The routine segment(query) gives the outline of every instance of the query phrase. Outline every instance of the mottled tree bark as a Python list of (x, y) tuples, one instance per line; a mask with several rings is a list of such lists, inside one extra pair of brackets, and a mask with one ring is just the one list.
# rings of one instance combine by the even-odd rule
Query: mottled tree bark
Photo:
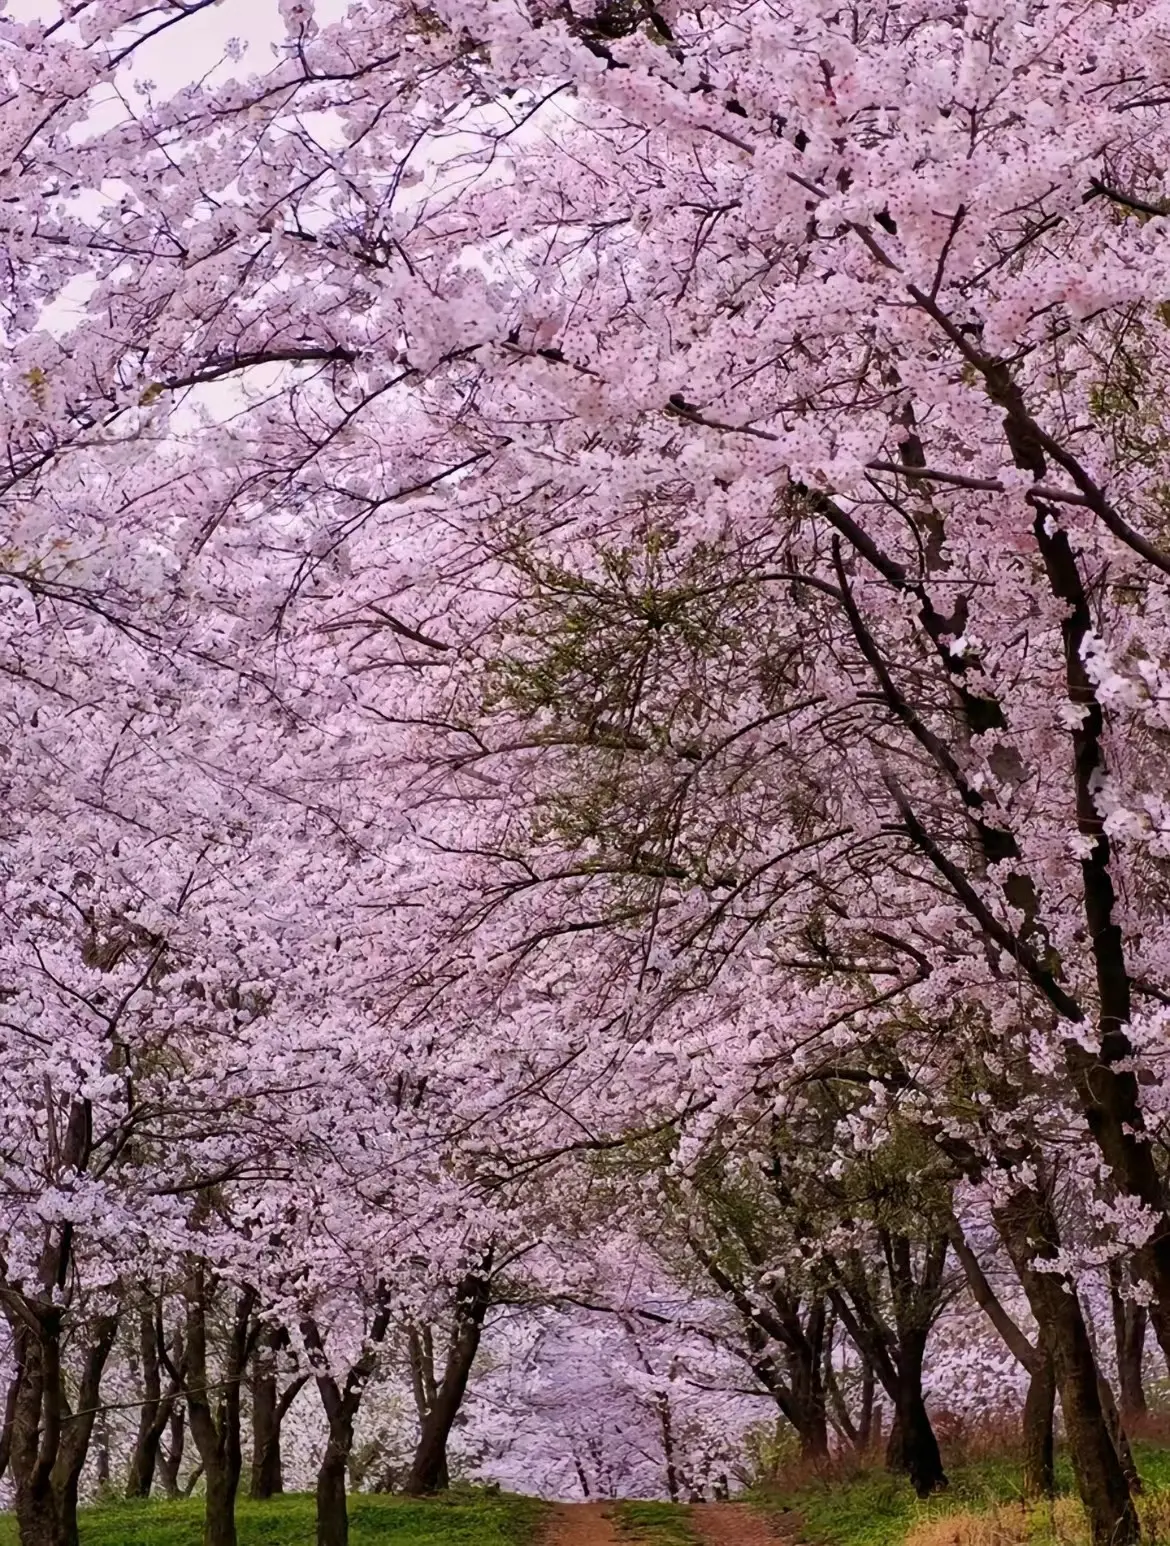
[(378, 1306), (366, 1338), (366, 1348), (361, 1358), (351, 1367), (342, 1384), (328, 1369), (323, 1338), (314, 1319), (306, 1315), (301, 1322), (301, 1331), (328, 1423), (328, 1437), (316, 1484), (316, 1524), (317, 1546), (348, 1546), (348, 1511), (346, 1491), (346, 1474), (354, 1436), (354, 1424), (365, 1388), (375, 1368), (378, 1347), (384, 1339), (389, 1326), (389, 1311), (380, 1293)]
[(97, 1415), (102, 1374), (114, 1340), (117, 1322), (114, 1316), (101, 1317), (94, 1323), (85, 1355), (74, 1412), (66, 1396), (61, 1359), (62, 1311), (53, 1305), (32, 1306), (26, 1299), (18, 1311), (14, 1295), (8, 1310), (18, 1365), (18, 1387), (14, 1404), (10, 1461), (14, 1491), (14, 1506), (21, 1546), (78, 1546), (77, 1504), (79, 1482)]
[(196, 1259), (190, 1266), (187, 1285), (187, 1376), (185, 1392), (191, 1433), (199, 1452), (205, 1479), (204, 1546), (237, 1546), (235, 1506), (242, 1466), (241, 1427), (241, 1384), (256, 1333), (252, 1313), (257, 1299), (253, 1290), (245, 1288), (236, 1295), (225, 1351), (222, 1378), (213, 1385), (208, 1350), (207, 1319), (215, 1289), (205, 1265)]
[(490, 1278), (491, 1258), (489, 1253), (481, 1267), (465, 1276), (456, 1295), (455, 1321), (442, 1377), (438, 1384), (433, 1401), (426, 1415), (405, 1488), (407, 1495), (421, 1496), (443, 1490), (448, 1473), (447, 1442), (465, 1393), (470, 1373), (480, 1342), (484, 1320), (490, 1303)]
[(295, 1399), (311, 1377), (306, 1374), (296, 1376), (281, 1393), (277, 1372), (277, 1357), (289, 1344), (287, 1329), (273, 1327), (257, 1348), (253, 1358), (251, 1383), (253, 1440), (250, 1496), (257, 1500), (268, 1499), (283, 1492), (283, 1474), (281, 1450), (281, 1436), (283, 1421)]
[(1130, 1486), (1102, 1405), (1101, 1383), (1078, 1297), (1064, 1273), (1035, 1270), (1035, 1259), (1053, 1260), (1059, 1252), (1059, 1233), (1048, 1197), (1035, 1187), (1020, 1187), (1008, 1202), (996, 1210), (996, 1222), (1022, 1281), (1044, 1345), (1052, 1359), (1078, 1489), (1089, 1519), (1093, 1546), (1135, 1546), (1141, 1536)]

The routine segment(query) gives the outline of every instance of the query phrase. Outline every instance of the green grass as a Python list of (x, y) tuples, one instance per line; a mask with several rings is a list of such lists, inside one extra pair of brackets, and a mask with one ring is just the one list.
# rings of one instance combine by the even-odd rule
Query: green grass
[[(457, 1492), (449, 1498), (423, 1501), (359, 1494), (349, 1499), (350, 1546), (530, 1546), (545, 1508), (537, 1499)], [(201, 1546), (203, 1508), (201, 1498), (182, 1502), (123, 1502), (83, 1510), (80, 1519), (81, 1546)], [(305, 1495), (291, 1495), (260, 1504), (240, 1500), (237, 1511), (240, 1546), (312, 1546), (315, 1541), (315, 1499)], [(0, 1516), (0, 1546), (17, 1546), (15, 1523), (10, 1516)]]
[(628, 1539), (632, 1546), (697, 1546), (698, 1538), (691, 1527), (686, 1509), (680, 1505), (648, 1501), (624, 1501), (615, 1507), (613, 1517), (623, 1538)]
[[(793, 1491), (763, 1496), (760, 1500), (772, 1510), (796, 1510), (803, 1519), (803, 1539), (813, 1546), (899, 1546), (913, 1527), (925, 1520), (964, 1510), (980, 1511), (1023, 1498), (1021, 1463), (1006, 1456), (948, 1468), (950, 1486), (945, 1492), (926, 1500), (918, 1500), (905, 1480), (878, 1470), (811, 1483)], [(1139, 1443), (1134, 1453), (1148, 1490), (1154, 1492), (1170, 1488), (1170, 1450)], [(1073, 1476), (1066, 1456), (1057, 1460), (1057, 1489), (1061, 1494), (1073, 1491)]]
[(1139, 1471), (1147, 1488), (1156, 1491), (1170, 1490), (1170, 1449), (1153, 1445), (1147, 1442), (1137, 1441), (1133, 1446), (1135, 1458)]
[[(765, 1499), (769, 1506), (796, 1510), (804, 1520), (804, 1539), (816, 1546), (897, 1546), (915, 1525), (925, 1519), (963, 1510), (982, 1509), (1022, 1498), (1022, 1476), (1019, 1464), (1009, 1459), (996, 1459), (948, 1469), (950, 1485), (945, 1492), (926, 1500), (919, 1500), (905, 1480), (880, 1471), (867, 1471), (852, 1477), (815, 1482), (782, 1496)], [(1067, 1462), (1058, 1462), (1058, 1489), (1065, 1490), (1072, 1484)]]

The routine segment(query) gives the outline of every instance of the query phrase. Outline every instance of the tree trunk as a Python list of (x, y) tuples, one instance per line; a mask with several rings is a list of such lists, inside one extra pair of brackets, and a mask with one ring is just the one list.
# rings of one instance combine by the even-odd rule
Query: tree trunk
[(276, 1355), (288, 1345), (288, 1332), (281, 1327), (270, 1332), (264, 1345), (258, 1349), (253, 1363), (252, 1392), (252, 1424), (253, 1440), (250, 1496), (261, 1501), (283, 1492), (281, 1434), (283, 1421), (294, 1400), (309, 1378), (308, 1374), (299, 1376), (280, 1395), (276, 1367)]
[(1025, 1496), (1029, 1498), (1052, 1497), (1055, 1491), (1054, 1454), (1054, 1430), (1056, 1387), (1055, 1374), (1051, 1358), (1041, 1354), (1041, 1361), (1030, 1379), (1025, 1402), (1023, 1422), (1024, 1471), (1023, 1484)]
[(162, 1429), (155, 1430), (152, 1424), (140, 1420), (139, 1431), (131, 1457), (124, 1495), (129, 1499), (149, 1497), (158, 1465)]
[(894, 1416), (886, 1451), (887, 1470), (906, 1474), (918, 1497), (924, 1498), (948, 1486), (937, 1439), (923, 1397), (922, 1380), (926, 1341), (925, 1333), (903, 1331), (896, 1357), (897, 1387), (894, 1393)]
[(1149, 1414), (1142, 1376), (1148, 1317), (1148, 1309), (1125, 1294), (1127, 1276), (1120, 1262), (1114, 1261), (1110, 1268), (1111, 1299), (1118, 1373), (1118, 1403), (1123, 1424), (1132, 1424), (1145, 1418)]
[(86, 1353), (77, 1395), (77, 1411), (72, 1410), (66, 1397), (61, 1362), (61, 1311), (25, 1303), (25, 1314), (13, 1316), (14, 1348), (19, 1368), (19, 1384), (13, 1413), (11, 1465), (21, 1546), (78, 1546), (77, 1508), (79, 1480), (87, 1456), (99, 1403), (101, 1375), (113, 1344), (117, 1323), (115, 1316), (103, 1317), (95, 1323)]
[(444, 1422), (437, 1404), (424, 1423), (404, 1490), (408, 1496), (428, 1496), (445, 1490), (450, 1485), (446, 1447), (454, 1415), (452, 1410), (450, 1421)]
[[(128, 1470), (125, 1495), (128, 1499), (149, 1497), (159, 1460), (162, 1436), (174, 1413), (181, 1377), (168, 1358), (164, 1345), (161, 1314), (153, 1305), (145, 1305), (140, 1312), (139, 1334), (144, 1400), (139, 1410), (138, 1428)], [(162, 1371), (165, 1363), (171, 1371), (171, 1383), (165, 1394), (162, 1387)], [(181, 1343), (175, 1346), (175, 1362), (182, 1362)]]
[[(379, 1285), (377, 1310), (368, 1331), (362, 1356), (351, 1367), (342, 1387), (329, 1371), (323, 1340), (317, 1322), (308, 1314), (301, 1321), (302, 1336), (329, 1425), (326, 1450), (317, 1480), (317, 1540), (320, 1546), (346, 1546), (348, 1539), (348, 1519), (346, 1493), (346, 1472), (353, 1441), (355, 1421), (365, 1387), (376, 1367), (376, 1350), (383, 1341), (389, 1327), (389, 1316), (384, 1285)], [(285, 1410), (292, 1398), (286, 1391)]]
[(1099, 1377), (1081, 1307), (1073, 1286), (1065, 1274), (1033, 1268), (1035, 1260), (1051, 1260), (1059, 1253), (1059, 1233), (1048, 1197), (1034, 1187), (1020, 1188), (1008, 1202), (995, 1211), (996, 1222), (1024, 1286), (1039, 1331), (1041, 1344), (1051, 1354), (1078, 1490), (1088, 1515), (1093, 1546), (1136, 1546), (1140, 1539), (1139, 1521), (1129, 1485), (1102, 1406)]
[[(433, 1330), (428, 1324), (420, 1328), (412, 1326), (408, 1332), (408, 1351), (415, 1405), (421, 1432), (424, 1428), (437, 1395), (438, 1385), (435, 1374)], [(446, 1491), (449, 1485), (449, 1474), (444, 1450), (435, 1491)]]
[(108, 1413), (103, 1409), (98, 1415), (95, 1427), (95, 1477), (100, 1497), (107, 1501), (110, 1489), (110, 1437)]
[(840, 1437), (858, 1454), (862, 1449), (859, 1438), (859, 1424), (855, 1422), (840, 1388), (832, 1362), (832, 1342), (825, 1348), (822, 1373), (824, 1389), (831, 1405), (833, 1427)]
[(57, 1505), (57, 1500), (50, 1489), (46, 1487), (35, 1493), (23, 1491), (17, 1495), (15, 1510), (20, 1546), (76, 1546), (77, 1535), (75, 1526), (71, 1536), (65, 1522), (61, 1520)]
[(823, 1461), (829, 1454), (827, 1415), (823, 1404), (818, 1408), (808, 1410), (805, 1420), (796, 1428), (801, 1459), (811, 1463)]
[(252, 1422), (253, 1442), (250, 1496), (257, 1500), (265, 1500), (283, 1492), (283, 1478), (279, 1428), (276, 1420), (278, 1393), (276, 1374), (271, 1365), (265, 1364), (252, 1378)]
[(1051, 1358), (1040, 1344), (1034, 1346), (1000, 1302), (956, 1219), (952, 1215), (948, 1230), (952, 1247), (963, 1268), (972, 1295), (1003, 1339), (1006, 1345), (1030, 1376), (1023, 1417), (1024, 1491), (1026, 1497), (1052, 1496), (1054, 1491), (1054, 1457), (1055, 1375)]
[(192, 1436), (198, 1449), (206, 1480), (204, 1546), (237, 1546), (235, 1504), (242, 1467), (240, 1420), (240, 1388), (252, 1342), (252, 1313), (256, 1297), (251, 1289), (241, 1291), (236, 1300), (223, 1371), (213, 1411), (207, 1344), (206, 1317), (212, 1291), (203, 1262), (192, 1263), (187, 1286), (187, 1407)]
[(157, 1455), (157, 1470), (165, 1496), (170, 1499), (177, 1499), (180, 1494), (178, 1479), (184, 1451), (186, 1424), (185, 1409), (177, 1403), (168, 1418), (169, 1446), (165, 1449), (160, 1445)]
[(423, 1496), (445, 1489), (448, 1483), (447, 1442), (464, 1397), (470, 1373), (480, 1342), (483, 1324), (490, 1301), (490, 1252), (482, 1270), (469, 1272), (460, 1285), (456, 1300), (455, 1323), (442, 1379), (425, 1418), (405, 1488), (406, 1495)]
[[(862, 1386), (856, 1445), (858, 1453), (865, 1455), (873, 1447), (875, 1435), (875, 1407), (876, 1383), (872, 1361), (862, 1353)], [(880, 1437), (880, 1415), (876, 1427)]]
[(1072, 1035), (1065, 1041), (1065, 1060), (1089, 1128), (1118, 1188), (1140, 1201), (1152, 1217), (1153, 1232), (1132, 1259), (1135, 1272), (1153, 1291), (1148, 1315), (1164, 1355), (1170, 1360), (1170, 1211), (1165, 1180), (1145, 1120), (1137, 1072), (1133, 1067), (1134, 1048), (1127, 1031), (1131, 1015), (1131, 990), (1125, 928), (1118, 915), (1113, 860), (1113, 844), (1095, 796), (1095, 782), (1105, 770), (1105, 714), (1086, 663), (1084, 647), (1094, 628), (1094, 605), (1084, 583), (1074, 545), (1046, 505), (1036, 505), (1033, 529), (1051, 592), (1064, 608), (1061, 626), (1068, 697), (1082, 712), (1071, 733), (1077, 827), (1088, 844), (1081, 862), (1084, 921), (1094, 960), (1098, 1005), (1098, 1046), (1091, 1051)]
[(776, 1295), (777, 1313), (787, 1312), (790, 1329), (790, 1340), (786, 1350), (791, 1406), (790, 1416), (798, 1436), (801, 1458), (812, 1463), (824, 1460), (829, 1454), (826, 1388), (824, 1366), (826, 1317), (824, 1299), (819, 1300), (812, 1305), (806, 1318), (806, 1325), (801, 1329), (798, 1306)]
[(927, 1342), (943, 1301), (943, 1286), (949, 1243), (945, 1230), (933, 1230), (918, 1242), (924, 1248), (917, 1269), (914, 1260), (915, 1241), (902, 1231), (878, 1230), (889, 1283), (893, 1328), (889, 1326), (859, 1253), (854, 1248), (834, 1270), (837, 1281), (829, 1285), (828, 1294), (847, 1334), (868, 1362), (892, 1404), (893, 1418), (886, 1450), (887, 1468), (907, 1474), (918, 1496), (925, 1497), (948, 1486), (937, 1441), (922, 1395), (922, 1372)]
[(886, 1450), (886, 1469), (906, 1474), (918, 1498), (925, 1498), (938, 1491), (945, 1489), (948, 1484), (937, 1439), (926, 1408), (919, 1381), (918, 1389), (908, 1388), (898, 1402)]
[(221, 1463), (210, 1466), (205, 1462), (206, 1489), (203, 1546), (237, 1546), (237, 1535), (235, 1517), (235, 1505), (239, 1474), (233, 1477), (229, 1466)]
[(348, 1546), (348, 1521), (346, 1487), (346, 1472), (353, 1441), (353, 1421), (343, 1416), (331, 1422), (324, 1457), (318, 1473), (316, 1489), (317, 1546)]
[(1132, 1493), (1136, 1495), (1142, 1491), (1142, 1484), (1128, 1436), (1109, 1382), (1098, 1371), (1098, 1387), (1099, 1397), (1107, 1426)]

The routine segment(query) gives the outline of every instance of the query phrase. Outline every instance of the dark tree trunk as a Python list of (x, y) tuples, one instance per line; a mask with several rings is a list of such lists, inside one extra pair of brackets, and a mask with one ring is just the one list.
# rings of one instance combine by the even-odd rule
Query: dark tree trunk
[(886, 1468), (907, 1476), (917, 1496), (924, 1498), (948, 1486), (936, 1436), (927, 1411), (922, 1390), (922, 1350), (916, 1347), (903, 1345), (899, 1362), (899, 1382), (895, 1402), (895, 1412), (886, 1451)]
[(1037, 1368), (1030, 1378), (1025, 1403), (1023, 1419), (1024, 1472), (1023, 1483), (1025, 1496), (1030, 1498), (1051, 1497), (1055, 1491), (1054, 1452), (1054, 1429), (1056, 1390), (1055, 1374), (1051, 1358), (1041, 1354)]
[(237, 1535), (235, 1517), (235, 1505), (238, 1486), (238, 1474), (233, 1478), (230, 1466), (220, 1463), (208, 1467), (205, 1462), (206, 1489), (203, 1540), (204, 1546), (237, 1546)]
[(826, 1308), (823, 1298), (816, 1299), (808, 1309), (805, 1324), (801, 1325), (799, 1303), (777, 1293), (774, 1297), (777, 1315), (788, 1331), (786, 1359), (791, 1407), (790, 1417), (796, 1430), (802, 1459), (815, 1463), (827, 1458), (829, 1450), (826, 1387), (824, 1365), (825, 1351)]
[(376, 1367), (377, 1348), (384, 1339), (390, 1323), (384, 1287), (379, 1287), (378, 1306), (366, 1338), (367, 1346), (360, 1359), (350, 1369), (343, 1387), (328, 1370), (323, 1340), (315, 1320), (307, 1315), (301, 1322), (302, 1335), (329, 1425), (325, 1454), (317, 1476), (316, 1501), (318, 1546), (348, 1546), (348, 1520), (346, 1486), (347, 1467), (354, 1437), (354, 1424), (364, 1390)]
[(491, 1293), (489, 1276), (491, 1261), (489, 1252), (482, 1269), (468, 1273), (462, 1281), (456, 1298), (455, 1321), (443, 1375), (422, 1425), (421, 1433), (404, 1490), (410, 1496), (423, 1496), (443, 1490), (448, 1484), (447, 1442), (465, 1394), (472, 1366), (478, 1350)]
[(1099, 1376), (1079, 1300), (1066, 1275), (1034, 1268), (1035, 1260), (1052, 1260), (1059, 1251), (1059, 1231), (1047, 1196), (1033, 1187), (1022, 1188), (996, 1212), (996, 1222), (1024, 1286), (1043, 1344), (1052, 1359), (1078, 1490), (1089, 1518), (1092, 1546), (1137, 1546), (1141, 1531), (1130, 1487), (1102, 1406)]
[(352, 1420), (343, 1416), (331, 1422), (324, 1457), (317, 1476), (316, 1495), (317, 1546), (348, 1546), (348, 1520), (346, 1486), (347, 1465), (353, 1442), (354, 1432)]
[(680, 1497), (679, 1481), (673, 1433), (673, 1414), (669, 1398), (664, 1393), (656, 1401), (662, 1437), (666, 1485), (669, 1501), (677, 1504)]
[(20, 1546), (77, 1546), (78, 1537), (75, 1522), (71, 1532), (66, 1521), (62, 1520), (57, 1499), (50, 1489), (46, 1488), (38, 1492), (24, 1491), (17, 1495), (15, 1510)]
[(1073, 751), (1072, 777), (1078, 830), (1089, 841), (1081, 865), (1084, 920), (1094, 959), (1098, 1009), (1098, 1046), (1091, 1051), (1073, 1036), (1065, 1041), (1065, 1060), (1089, 1128), (1118, 1188), (1142, 1202), (1154, 1220), (1153, 1232), (1134, 1256), (1134, 1272), (1152, 1288), (1149, 1318), (1164, 1355), (1170, 1360), (1170, 1215), (1166, 1185), (1144, 1117), (1138, 1076), (1132, 1065), (1134, 1049), (1127, 1030), (1131, 1014), (1131, 990), (1124, 924), (1119, 920), (1113, 868), (1113, 846), (1094, 792), (1097, 780), (1106, 768), (1104, 711), (1085, 661), (1084, 646), (1094, 626), (1093, 604), (1083, 580), (1076, 550), (1067, 532), (1054, 521), (1051, 507), (1037, 504), (1033, 529), (1051, 592), (1064, 608), (1061, 626), (1068, 697), (1083, 712), (1071, 735)]
[(162, 1428), (155, 1431), (152, 1424), (140, 1422), (139, 1431), (131, 1457), (124, 1496), (130, 1499), (149, 1497), (159, 1460)]
[(823, 1403), (819, 1407), (805, 1408), (802, 1412), (800, 1421), (795, 1425), (801, 1459), (814, 1464), (826, 1459), (829, 1452), (827, 1415)]
[(170, 1499), (179, 1498), (180, 1492), (178, 1480), (185, 1446), (186, 1423), (185, 1410), (181, 1404), (176, 1404), (170, 1415), (168, 1422), (169, 1445), (165, 1449), (160, 1445), (157, 1457), (157, 1471), (165, 1496)]
[(1142, 1484), (1127, 1433), (1111, 1387), (1106, 1379), (1098, 1371), (1098, 1389), (1102, 1410), (1121, 1465), (1133, 1494), (1139, 1494), (1142, 1490)]
[[(668, 1392), (660, 1388), (651, 1399), (658, 1422), (663, 1454), (664, 1477), (668, 1498), (673, 1504), (680, 1501), (680, 1483), (675, 1441), (674, 1412)], [(628, 1320), (622, 1319), (641, 1368), (650, 1378), (654, 1378), (655, 1370), (644, 1352), (634, 1327)], [(672, 1361), (668, 1377), (672, 1382), (677, 1371), (676, 1364)], [(431, 1388), (434, 1389), (433, 1357), (431, 1363)], [(426, 1417), (424, 1410), (419, 1417)]]
[[(797, 1433), (801, 1454), (806, 1460), (817, 1461), (828, 1456), (828, 1398), (834, 1398), (839, 1421), (847, 1433), (852, 1425), (833, 1383), (831, 1364), (826, 1362), (827, 1305), (823, 1295), (815, 1295), (805, 1302), (780, 1288), (772, 1290), (769, 1301), (748, 1292), (694, 1236), (689, 1237), (690, 1248), (720, 1291), (734, 1304), (742, 1320), (753, 1372)], [(784, 1370), (777, 1360), (776, 1345), (783, 1349)]]
[(110, 1439), (108, 1413), (103, 1409), (98, 1415), (95, 1427), (95, 1477), (100, 1496), (107, 1497), (110, 1487)]
[(288, 1332), (281, 1327), (271, 1331), (255, 1355), (251, 1385), (253, 1445), (250, 1496), (258, 1500), (268, 1499), (283, 1492), (281, 1437), (283, 1421), (294, 1400), (309, 1379), (308, 1375), (297, 1376), (281, 1395), (279, 1388), (276, 1360), (278, 1353), (288, 1346)]
[[(421, 1434), (436, 1398), (438, 1387), (435, 1371), (433, 1330), (428, 1324), (420, 1328), (412, 1326), (408, 1333), (409, 1361), (417, 1415)], [(449, 1486), (449, 1477), (445, 1452), (444, 1451), (436, 1491), (445, 1491)]]
[[(922, 1396), (922, 1371), (928, 1337), (943, 1301), (943, 1284), (949, 1244), (946, 1231), (933, 1231), (915, 1241), (908, 1235), (881, 1227), (878, 1232), (890, 1288), (893, 1332), (882, 1312), (860, 1253), (854, 1250), (834, 1270), (835, 1280), (828, 1292), (843, 1326), (893, 1404), (893, 1419), (886, 1449), (887, 1468), (906, 1474), (918, 1495), (925, 1497), (948, 1486), (938, 1443)], [(914, 1258), (916, 1245), (922, 1249), (917, 1268)]]
[(1139, 1422), (1149, 1415), (1143, 1377), (1143, 1367), (1148, 1318), (1148, 1309), (1127, 1295), (1127, 1275), (1120, 1262), (1114, 1261), (1110, 1269), (1111, 1298), (1118, 1373), (1118, 1403), (1123, 1424)]
[[(137, 1433), (128, 1470), (125, 1494), (128, 1499), (149, 1497), (159, 1459), (162, 1436), (173, 1415), (182, 1377), (175, 1365), (182, 1362), (181, 1340), (176, 1339), (174, 1362), (169, 1359), (164, 1345), (161, 1311), (152, 1305), (145, 1305), (140, 1312), (139, 1334), (144, 1400), (140, 1408)], [(164, 1365), (169, 1368), (170, 1384), (165, 1393), (161, 1384)]]
[(1041, 1344), (1033, 1345), (1000, 1302), (984, 1272), (976, 1254), (966, 1240), (958, 1221), (952, 1217), (949, 1227), (951, 1244), (962, 1266), (972, 1295), (1030, 1377), (1023, 1416), (1024, 1492), (1027, 1497), (1052, 1496), (1054, 1491), (1054, 1428), (1056, 1385), (1052, 1360)]
[(256, 1368), (252, 1381), (252, 1426), (253, 1440), (250, 1496), (257, 1500), (265, 1500), (283, 1492), (283, 1476), (279, 1426), (277, 1422), (278, 1398), (278, 1384), (274, 1367), (266, 1360)]
[[(858, 1418), (856, 1447), (859, 1454), (867, 1454), (875, 1444), (875, 1407), (876, 1385), (872, 1361), (862, 1353), (862, 1383), (859, 1420)], [(876, 1427), (880, 1437), (880, 1417)]]
[(257, 1297), (251, 1289), (243, 1289), (237, 1297), (224, 1361), (223, 1376), (216, 1389), (214, 1409), (207, 1344), (207, 1314), (213, 1292), (204, 1264), (196, 1260), (191, 1267), (187, 1288), (187, 1407), (192, 1436), (199, 1452), (206, 1483), (204, 1531), (204, 1546), (237, 1546), (235, 1506), (242, 1466), (240, 1407), (241, 1384), (256, 1331), (252, 1314)]
[(101, 1377), (116, 1334), (116, 1317), (105, 1317), (96, 1322), (86, 1354), (79, 1387), (76, 1413), (71, 1409), (65, 1392), (61, 1362), (61, 1310), (26, 1302), (11, 1318), (18, 1369), (18, 1387), (14, 1404), (10, 1460), (21, 1546), (78, 1546), (77, 1508), (79, 1479), (86, 1460), (99, 1403)]
[[(862, 1453), (864, 1448), (860, 1438), (862, 1424), (865, 1420), (864, 1410), (860, 1411), (856, 1423), (843, 1394), (833, 1364), (832, 1336), (828, 1335), (824, 1349), (822, 1373), (823, 1386), (831, 1406), (833, 1425), (840, 1438), (851, 1446), (855, 1453)], [(872, 1386), (870, 1392), (870, 1419), (872, 1416)]]

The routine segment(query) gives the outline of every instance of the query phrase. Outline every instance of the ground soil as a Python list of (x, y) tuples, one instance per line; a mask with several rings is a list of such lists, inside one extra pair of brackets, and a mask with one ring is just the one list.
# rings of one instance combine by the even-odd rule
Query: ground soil
[[(691, 1522), (703, 1546), (776, 1546), (783, 1538), (772, 1529), (765, 1517), (747, 1506), (734, 1504), (699, 1504), (688, 1510)], [(554, 1508), (544, 1546), (620, 1546), (620, 1538), (612, 1521), (607, 1517), (605, 1504), (566, 1504)]]
[(690, 1509), (690, 1518), (696, 1533), (705, 1546), (775, 1546), (782, 1539), (772, 1528), (764, 1515), (746, 1505), (732, 1504), (697, 1504)]
[(604, 1504), (565, 1504), (554, 1507), (546, 1539), (546, 1546), (619, 1546), (619, 1539), (613, 1523), (606, 1515)]

